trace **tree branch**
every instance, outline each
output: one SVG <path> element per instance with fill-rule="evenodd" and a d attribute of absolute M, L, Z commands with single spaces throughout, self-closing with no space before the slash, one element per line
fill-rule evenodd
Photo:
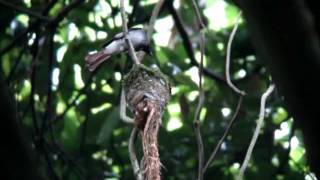
<path fill-rule="evenodd" d="M 55 29 L 53 26 L 51 30 L 50 28 L 49 43 L 49 56 L 48 69 L 47 84 L 47 99 L 45 111 L 44 116 L 42 122 L 41 130 L 43 131 L 43 130 L 51 118 L 52 112 L 52 74 L 54 59 L 54 39 Z"/>
<path fill-rule="evenodd" d="M 48 21 L 52 20 L 50 18 L 37 13 L 30 10 L 26 8 L 21 7 L 17 5 L 6 2 L 7 1 L 0 0 L 0 5 L 2 5 L 9 8 L 15 10 L 13 11 L 21 12 L 28 15 L 32 17 L 34 17 L 44 21 Z"/>
<path fill-rule="evenodd" d="M 174 20 L 175 24 L 176 27 L 179 32 L 183 42 L 184 47 L 188 56 L 190 59 L 192 65 L 199 67 L 200 65 L 195 58 L 194 52 L 193 51 L 191 42 L 187 33 L 186 30 L 185 30 L 181 20 L 173 6 L 173 2 L 172 0 L 168 0 L 167 2 L 166 0 L 166 6 L 169 12 L 172 16 Z M 226 82 L 225 78 L 219 75 L 215 72 L 212 70 L 207 68 L 203 68 L 203 74 L 219 82 L 226 83 Z"/>
<path fill-rule="evenodd" d="M 235 120 L 236 120 L 241 108 L 243 100 L 243 96 L 241 95 L 240 94 L 239 99 L 236 108 L 235 112 L 232 117 L 225 130 L 222 137 L 220 139 L 218 143 L 211 154 L 208 160 L 203 169 L 203 174 L 205 174 L 205 173 L 208 168 L 212 163 L 218 152 L 219 151 L 222 144 L 229 133 L 231 128 L 235 122 Z"/>
<path fill-rule="evenodd" d="M 193 122 L 196 135 L 198 150 L 198 180 L 202 180 L 203 179 L 203 175 L 204 155 L 204 147 L 202 139 L 201 131 L 200 126 L 200 114 L 203 106 L 204 100 L 204 92 L 202 88 L 202 86 L 203 62 L 205 46 L 205 38 L 203 30 L 205 27 L 202 20 L 200 16 L 199 10 L 194 0 L 190 0 L 192 1 L 193 10 L 195 11 L 200 32 L 200 50 L 201 54 L 199 68 L 198 74 L 199 76 L 199 90 L 198 88 L 199 94 L 199 99 L 198 106 L 197 106 Z"/>
<path fill-rule="evenodd" d="M 124 5 L 124 0 L 120 0 L 120 7 L 122 22 L 123 33 L 125 38 L 125 40 L 127 43 L 129 47 L 129 53 L 132 60 L 135 64 L 140 64 L 140 63 L 137 57 L 132 43 L 131 40 L 128 35 L 128 31 L 127 22 Z"/>
<path fill-rule="evenodd" d="M 201 134 L 200 123 L 200 114 L 204 101 L 204 95 L 202 89 L 201 92 L 199 87 L 199 99 L 198 103 L 194 117 L 193 124 L 196 137 L 196 139 L 198 150 L 198 180 L 202 180 L 203 178 L 203 173 L 202 173 L 204 161 L 204 149 L 203 142 Z"/>
<path fill-rule="evenodd" d="M 157 4 L 155 6 L 153 10 L 149 21 L 147 35 L 149 43 L 151 41 L 151 37 L 153 33 L 154 29 L 154 25 L 160 11 L 164 2 L 164 0 L 159 0 Z"/>
<path fill-rule="evenodd" d="M 203 172 L 204 174 L 211 163 L 212 163 L 223 142 L 227 136 L 232 126 L 233 125 L 240 110 L 245 92 L 244 91 L 240 91 L 236 86 L 232 84 L 230 76 L 230 59 L 232 42 L 234 38 L 237 28 L 238 27 L 241 14 L 241 11 L 238 15 L 235 26 L 234 27 L 228 41 L 227 53 L 226 60 L 225 73 L 228 86 L 236 93 L 239 94 L 239 98 L 237 106 L 235 112 L 228 125 L 223 135 L 220 139 L 217 145 L 211 154 L 205 166 L 204 167 Z"/>
<path fill-rule="evenodd" d="M 14 74 L 22 59 L 23 54 L 24 54 L 27 49 L 27 45 L 25 44 L 23 48 L 20 50 L 19 54 L 12 67 L 10 70 L 9 74 L 7 75 L 6 80 L 7 84 L 9 84 Z"/>
<path fill-rule="evenodd" d="M 79 91 L 76 97 L 69 103 L 67 105 L 63 112 L 59 115 L 55 116 L 49 123 L 46 127 L 44 131 L 46 131 L 48 127 L 48 126 L 52 124 L 52 125 L 57 123 L 58 122 L 63 119 L 63 118 L 66 114 L 72 107 L 76 105 L 77 100 L 79 99 L 81 95 L 85 93 L 87 89 L 91 84 L 91 82 L 94 76 L 97 71 L 97 70 L 90 74 L 90 75 L 88 79 L 85 84 L 85 86 L 81 89 Z"/>
<path fill-rule="evenodd" d="M 51 177 L 56 180 L 59 179 L 57 174 L 56 174 L 54 169 L 52 165 L 51 159 L 48 154 L 47 148 L 45 146 L 46 140 L 43 134 L 42 128 L 41 130 L 40 128 L 40 124 L 38 121 L 38 117 L 36 107 L 35 97 L 36 89 L 36 79 L 37 65 L 39 60 L 39 56 L 40 56 L 45 46 L 47 40 L 47 36 L 44 37 L 44 41 L 40 46 L 39 42 L 39 38 L 40 38 L 38 34 L 36 34 L 36 38 L 32 46 L 35 47 L 35 51 L 34 51 L 32 63 L 31 68 L 31 88 L 30 101 L 32 118 L 34 130 L 34 143 L 36 147 L 42 154 L 47 164 L 47 166 L 48 172 Z"/>
<path fill-rule="evenodd" d="M 236 93 L 242 96 L 246 95 L 245 94 L 245 92 L 238 89 L 232 82 L 230 76 L 230 61 L 231 51 L 232 43 L 238 27 L 240 20 L 240 19 L 242 12 L 240 11 L 236 19 L 236 21 L 230 36 L 228 41 L 227 48 L 226 63 L 225 70 L 225 74 L 227 82 L 227 83 L 232 90 Z"/>
<path fill-rule="evenodd" d="M 11 41 L 11 43 L 1 50 L 0 51 L 0 57 L 10 50 L 24 37 L 30 32 L 38 28 L 39 26 L 42 22 L 42 20 L 38 19 L 37 21 L 32 24 L 25 30 Z M 58 0 L 52 0 L 44 9 L 41 14 L 44 16 L 48 15 L 49 12 L 54 5 L 57 1 Z"/>
<path fill-rule="evenodd" d="M 85 0 L 75 0 L 63 8 L 62 9 L 51 21 L 47 21 L 47 23 L 45 26 L 46 28 L 50 27 L 54 27 L 58 25 L 64 17 L 68 15 L 68 13 L 84 1 Z M 7 52 L 17 44 L 21 39 L 21 38 L 25 37 L 28 33 L 33 31 L 33 30 L 37 29 L 42 22 L 39 18 L 35 23 L 31 24 L 28 28 L 16 37 L 10 44 L 0 51 L 0 57 Z M 57 0 L 53 0 L 52 2 L 48 4 L 48 6 L 44 9 L 42 13 L 43 15 L 47 15 L 50 10 L 53 6 Z M 46 31 L 44 34 L 48 33 L 50 31 Z"/>
<path fill-rule="evenodd" d="M 274 90 L 275 86 L 274 84 L 271 84 L 261 98 L 260 110 L 259 117 L 254 133 L 249 146 L 244 160 L 241 167 L 240 172 L 237 178 L 237 180 L 239 180 L 243 179 L 243 176 L 246 169 L 249 161 L 251 157 L 252 153 L 260 131 L 262 126 L 265 114 L 265 108 L 266 100 Z"/>
<path fill-rule="evenodd" d="M 164 0 L 159 0 L 157 4 L 155 6 L 152 12 L 149 22 L 147 32 L 147 38 L 149 43 L 151 42 L 152 36 L 154 29 L 154 25 L 159 13 L 164 2 Z M 144 53 L 143 51 L 139 57 L 139 61 L 142 62 L 142 60 L 144 57 L 145 55 L 145 51 Z"/>
<path fill-rule="evenodd" d="M 138 161 L 136 155 L 134 145 L 137 138 L 138 133 L 138 129 L 134 127 L 131 133 L 129 141 L 129 153 L 130 159 L 134 174 L 137 180 L 143 180 L 142 172 L 141 172 Z"/>

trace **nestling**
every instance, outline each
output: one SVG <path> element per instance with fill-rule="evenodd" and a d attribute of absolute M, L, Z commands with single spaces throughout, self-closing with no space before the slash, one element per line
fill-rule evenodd
<path fill-rule="evenodd" d="M 103 45 L 103 49 L 97 52 L 92 54 L 88 54 L 85 58 L 86 66 L 89 70 L 89 71 L 93 71 L 103 62 L 111 57 L 111 56 L 116 55 L 123 52 L 127 52 L 128 50 L 128 46 L 126 41 L 125 40 L 124 33 L 122 32 L 117 34 L 112 38 L 112 39 Z M 135 50 L 138 51 L 143 51 L 147 53 L 147 54 L 151 54 L 151 52 L 148 40 L 146 31 L 141 28 L 130 28 L 128 32 L 128 37 L 130 38 Z"/>

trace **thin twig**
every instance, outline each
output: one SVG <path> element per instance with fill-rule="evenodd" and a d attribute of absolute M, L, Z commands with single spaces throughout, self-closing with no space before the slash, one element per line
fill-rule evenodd
<path fill-rule="evenodd" d="M 21 7 L 15 4 L 9 3 L 5 1 L 0 0 L 0 4 L 9 8 L 13 9 L 15 11 L 23 13 L 33 17 L 37 18 L 41 20 L 50 21 L 50 18 L 37 13 L 26 8 Z"/>
<path fill-rule="evenodd" d="M 60 145 L 56 143 L 49 144 L 46 139 L 45 141 L 44 139 L 44 144 L 47 148 L 47 149 L 51 151 L 51 154 L 56 154 L 57 156 L 63 163 L 68 164 L 68 168 L 69 166 L 72 171 L 73 171 L 76 176 L 77 174 L 78 179 L 81 180 L 85 179 L 84 176 L 83 170 L 82 170 L 80 165 L 76 162 L 75 161 L 73 157 L 62 149 Z"/>
<path fill-rule="evenodd" d="M 274 90 L 275 86 L 274 84 L 271 84 L 261 98 L 260 110 L 259 117 L 255 130 L 246 154 L 245 158 L 243 162 L 238 176 L 237 175 L 237 180 L 239 180 L 243 179 L 243 176 L 246 169 L 249 161 L 251 157 L 253 149 L 257 140 L 258 136 L 262 126 L 265 114 L 265 108 L 266 100 Z"/>
<path fill-rule="evenodd" d="M 154 25 L 159 13 L 164 2 L 164 0 L 159 0 L 157 4 L 155 6 L 153 10 L 149 21 L 147 33 L 148 40 L 150 43 L 151 39 L 151 36 L 154 30 Z"/>
<path fill-rule="evenodd" d="M 36 35 L 36 38 L 33 44 L 33 45 L 35 48 L 35 52 L 33 55 L 32 63 L 31 68 L 31 75 L 30 79 L 31 85 L 31 92 L 30 97 L 31 111 L 34 129 L 36 134 L 36 138 L 39 138 L 39 136 L 41 132 L 40 125 L 37 118 L 36 106 L 35 97 L 34 98 L 36 91 L 36 78 L 37 66 L 39 59 L 40 54 L 41 54 L 45 44 L 47 40 L 47 36 L 44 37 L 44 42 L 39 48 L 39 37 L 40 36 Z"/>
<path fill-rule="evenodd" d="M 85 1 L 83 0 L 75 0 L 63 8 L 62 9 L 53 19 L 46 24 L 45 25 L 46 29 L 47 28 L 51 26 L 58 26 L 58 25 L 68 14 L 68 13 L 83 2 Z M 25 30 L 20 34 L 7 46 L 1 50 L 0 51 L 0 57 L 7 52 L 12 48 L 19 42 L 20 42 L 21 38 L 25 37 L 28 33 L 33 31 L 40 27 L 41 21 L 39 18 L 35 23 L 32 24 Z M 53 1 L 48 4 L 48 5 L 44 10 L 42 14 L 45 15 L 47 15 L 49 11 L 53 6 L 57 0 L 53 0 Z M 47 31 L 43 34 L 45 35 L 50 32 L 48 31 Z"/>
<path fill-rule="evenodd" d="M 0 50 L 0 57 L 5 54 L 10 50 L 17 44 L 19 43 L 21 39 L 27 35 L 28 33 L 34 29 L 38 28 L 38 24 L 40 23 L 36 23 L 32 24 L 20 34 L 15 37 L 7 46 Z"/>
<path fill-rule="evenodd" d="M 132 60 L 135 64 L 140 64 L 140 63 L 137 57 L 133 46 L 131 40 L 128 35 L 127 19 L 125 12 L 124 4 L 124 0 L 120 0 L 120 8 L 122 20 L 122 24 L 123 32 L 125 37 L 125 41 L 126 41 L 129 47 L 129 54 Z M 138 131 L 135 127 L 132 131 L 129 142 L 129 150 L 130 158 L 133 169 L 135 175 L 137 180 L 142 180 L 143 178 L 142 174 L 141 174 L 139 165 L 134 149 L 134 142 L 137 136 Z"/>
<path fill-rule="evenodd" d="M 37 21 L 32 24 L 25 30 L 20 34 L 13 39 L 10 44 L 5 47 L 4 48 L 0 50 L 0 57 L 6 53 L 10 50 L 16 45 L 20 42 L 20 40 L 24 37 L 30 32 L 38 28 L 42 21 L 43 20 L 38 19 Z M 44 16 L 48 15 L 49 12 L 54 5 L 57 1 L 58 0 L 52 0 L 44 9 L 41 14 Z"/>
<path fill-rule="evenodd" d="M 147 32 L 147 38 L 149 43 L 151 42 L 152 32 L 153 34 L 155 22 L 157 18 L 162 6 L 164 2 L 164 0 L 159 0 L 157 4 L 155 6 L 152 12 L 149 22 Z M 141 62 L 145 55 L 145 54 L 143 51 L 139 57 L 139 61 Z"/>
<path fill-rule="evenodd" d="M 124 0 L 120 0 L 120 8 L 122 20 L 122 24 L 123 32 L 125 39 L 125 40 L 127 43 L 129 47 L 129 54 L 131 58 L 135 64 L 140 64 L 140 63 L 137 57 L 132 43 L 131 40 L 128 35 L 128 31 L 127 22 L 124 5 Z"/>
<path fill-rule="evenodd" d="M 213 161 L 223 142 L 227 136 L 231 128 L 234 123 L 242 105 L 243 97 L 245 95 L 244 91 L 241 91 L 236 88 L 232 83 L 230 77 L 230 59 L 232 42 L 234 38 L 239 22 L 240 16 L 241 16 L 241 12 L 240 12 L 237 18 L 236 24 L 235 25 L 229 38 L 227 52 L 226 63 L 226 67 L 225 71 L 227 83 L 230 88 L 238 94 L 239 94 L 239 98 L 235 113 L 234 114 L 229 123 L 223 135 L 220 139 L 217 145 L 212 153 L 209 158 L 203 170 L 203 172 L 204 174 L 209 166 Z"/>
<path fill-rule="evenodd" d="M 239 98 L 235 112 L 232 117 L 224 132 L 223 136 L 220 139 L 218 143 L 213 151 L 210 156 L 208 160 L 203 169 L 203 174 L 205 174 L 205 173 L 208 168 L 212 163 L 222 144 L 229 133 L 231 128 L 235 122 L 235 119 L 236 121 L 238 115 L 241 108 L 241 107 L 243 100 L 243 96 L 241 95 L 240 94 Z"/>
<path fill-rule="evenodd" d="M 49 174 L 53 180 L 58 180 L 60 179 L 54 169 L 52 161 L 52 155 L 51 157 L 48 151 L 49 150 L 50 150 L 46 145 L 45 139 L 43 139 L 43 141 L 41 143 L 41 148 L 43 152 L 42 151 L 45 161 L 47 162 L 48 170 Z"/>
<path fill-rule="evenodd" d="M 205 29 L 205 26 L 202 20 L 199 9 L 195 1 L 196 0 L 191 0 L 193 8 L 196 14 L 197 20 L 199 24 L 200 29 L 201 31 L 204 27 Z"/>
<path fill-rule="evenodd" d="M 36 85 L 36 79 L 37 65 L 39 58 L 40 54 L 41 54 L 44 47 L 44 45 L 47 39 L 47 36 L 44 37 L 44 42 L 39 48 L 39 37 L 37 34 L 33 46 L 36 48 L 34 52 L 33 57 L 31 71 L 31 80 L 30 78 L 31 84 L 31 92 L 30 97 L 31 111 L 34 129 L 35 135 L 35 146 L 41 150 L 46 161 L 48 166 L 48 170 L 53 179 L 59 179 L 53 168 L 51 160 L 47 150 L 45 147 L 45 139 L 41 132 L 37 116 L 36 105 L 35 99 Z"/>
<path fill-rule="evenodd" d="M 202 180 L 203 179 L 203 175 L 202 171 L 204 162 L 204 149 L 203 142 L 201 134 L 200 123 L 200 114 L 203 104 L 204 100 L 204 96 L 203 92 L 199 90 L 199 99 L 195 114 L 193 122 L 195 132 L 198 151 L 198 180 Z"/>
<path fill-rule="evenodd" d="M 10 83 L 16 70 L 20 63 L 22 59 L 23 54 L 24 54 L 27 49 L 27 45 L 25 43 L 24 46 L 19 53 L 19 54 L 11 69 L 10 70 L 10 71 L 7 77 L 6 76 L 6 80 L 7 84 L 11 84 Z"/>
<path fill-rule="evenodd" d="M 51 118 L 52 112 L 52 75 L 54 60 L 54 41 L 55 27 L 52 27 L 52 29 L 50 29 L 49 42 L 49 58 L 48 67 L 48 71 L 47 82 L 48 80 L 47 87 L 47 99 L 45 111 L 42 123 L 41 130 L 43 130 Z"/>
<path fill-rule="evenodd" d="M 205 46 L 205 38 L 203 28 L 205 28 L 205 27 L 200 16 L 200 13 L 197 5 L 194 0 L 190 0 L 192 1 L 192 5 L 196 15 L 199 27 L 200 33 L 200 50 L 201 54 L 199 68 L 198 75 L 199 73 L 199 90 L 198 88 L 199 94 L 199 100 L 194 119 L 193 124 L 194 122 L 194 127 L 196 135 L 198 150 L 198 180 L 202 180 L 203 179 L 203 175 L 204 155 L 204 147 L 201 134 L 200 125 L 200 116 L 201 110 L 203 106 L 204 100 L 204 92 L 202 86 L 203 62 Z"/>
<path fill-rule="evenodd" d="M 192 44 L 186 31 L 178 14 L 173 6 L 173 2 L 171 1 L 166 1 L 166 6 L 169 12 L 172 16 L 175 23 L 175 25 L 182 39 L 183 45 L 189 58 L 190 58 L 191 65 L 199 67 L 200 65 L 198 61 L 196 60 L 192 46 Z M 221 82 L 226 84 L 226 81 L 224 77 L 223 77 L 213 70 L 208 68 L 203 68 L 203 74 L 217 81 L 217 82 Z"/>
<path fill-rule="evenodd" d="M 134 127 L 131 133 L 129 141 L 129 151 L 130 159 L 133 169 L 134 174 L 137 180 L 143 180 L 142 172 L 141 171 L 139 165 L 134 148 L 134 145 L 137 138 L 138 133 L 138 129 L 135 127 Z"/>
<path fill-rule="evenodd" d="M 68 103 L 68 104 L 64 110 L 61 114 L 54 117 L 49 123 L 49 125 L 52 124 L 54 124 L 60 121 L 72 107 L 76 105 L 76 103 L 81 96 L 82 94 L 86 93 L 87 88 L 91 85 L 92 80 L 94 76 L 97 71 L 94 71 L 94 72 L 90 74 L 88 79 L 85 83 L 85 86 L 81 89 L 78 91 L 78 93 L 75 98 L 74 97 L 70 103 Z M 47 125 L 44 131 L 49 127 Z"/>
<path fill-rule="evenodd" d="M 242 12 L 240 11 L 236 19 L 236 21 L 233 29 L 231 33 L 228 41 L 227 50 L 226 60 L 225 73 L 226 78 L 227 82 L 227 83 L 232 90 L 236 92 L 236 93 L 241 95 L 245 95 L 245 92 L 238 89 L 232 82 L 230 76 L 230 63 L 231 49 L 232 43 L 236 33 L 240 20 Z"/>

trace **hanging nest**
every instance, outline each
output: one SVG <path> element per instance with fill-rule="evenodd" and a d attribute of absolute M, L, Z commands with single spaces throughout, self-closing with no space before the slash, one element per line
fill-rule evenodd
<path fill-rule="evenodd" d="M 165 108 L 170 98 L 170 85 L 166 76 L 158 69 L 149 68 L 141 64 L 137 65 L 134 65 L 128 74 L 124 77 L 123 86 L 126 96 L 126 100 L 131 111 L 134 115 L 135 124 L 140 129 L 142 136 L 143 154 L 142 171 L 145 180 L 160 180 L 160 161 L 159 157 L 157 136 L 159 127 L 162 124 L 161 119 Z"/>

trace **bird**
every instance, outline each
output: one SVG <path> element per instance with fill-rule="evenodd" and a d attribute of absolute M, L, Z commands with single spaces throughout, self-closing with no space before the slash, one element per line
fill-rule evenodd
<path fill-rule="evenodd" d="M 93 71 L 102 63 L 108 59 L 112 56 L 119 54 L 123 52 L 128 52 L 128 45 L 126 41 L 125 42 L 125 37 L 123 32 L 116 34 L 112 39 L 107 42 L 102 46 L 103 48 L 97 52 L 88 54 L 85 58 L 86 67 L 90 70 L 88 71 Z M 130 39 L 132 43 L 135 50 L 136 51 L 143 51 L 150 55 L 152 54 L 151 51 L 150 44 L 148 40 L 147 33 L 144 29 L 140 28 L 130 28 L 128 31 L 128 36 Z"/>

